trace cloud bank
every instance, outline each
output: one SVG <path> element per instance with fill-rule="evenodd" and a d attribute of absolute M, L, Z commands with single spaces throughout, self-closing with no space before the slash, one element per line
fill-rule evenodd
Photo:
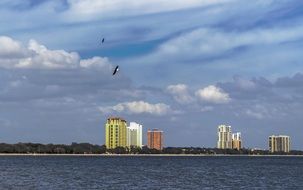
<path fill-rule="evenodd" d="M 114 112 L 119 113 L 124 112 L 130 114 L 141 114 L 148 113 L 146 114 L 156 115 L 161 116 L 159 115 L 164 115 L 170 112 L 170 106 L 163 103 L 159 103 L 153 104 L 147 102 L 141 101 L 134 101 L 132 102 L 128 102 L 120 103 L 114 106 L 106 107 L 99 107 L 100 111 L 104 113 L 112 113 Z"/>
<path fill-rule="evenodd" d="M 62 69 L 85 68 L 89 68 L 91 67 L 108 70 L 112 68 L 111 64 L 109 62 L 108 58 L 104 57 L 95 57 L 88 59 L 80 59 L 79 53 L 73 52 L 68 52 L 64 50 L 50 50 L 43 45 L 34 40 L 30 40 L 26 48 L 21 43 L 10 38 L 6 36 L 0 36 L 0 67 L 7 68 L 13 68 L 36 69 Z"/>

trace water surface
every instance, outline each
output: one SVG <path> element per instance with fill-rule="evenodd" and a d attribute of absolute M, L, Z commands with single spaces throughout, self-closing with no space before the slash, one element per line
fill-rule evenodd
<path fill-rule="evenodd" d="M 77 157 L 73 156 L 0 156 L 0 189 L 303 189 L 303 157 L 248 157 L 244 156 L 204 157 L 150 157 L 146 156 L 138 157 L 119 157 L 81 156 Z"/>

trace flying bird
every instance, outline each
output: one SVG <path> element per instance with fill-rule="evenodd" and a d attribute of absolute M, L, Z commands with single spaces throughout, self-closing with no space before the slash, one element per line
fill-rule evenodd
<path fill-rule="evenodd" d="M 104 37 L 102 40 L 102 43 L 104 43 L 105 39 Z"/>
<path fill-rule="evenodd" d="M 119 70 L 119 66 L 116 66 L 112 75 L 115 75 Z"/>

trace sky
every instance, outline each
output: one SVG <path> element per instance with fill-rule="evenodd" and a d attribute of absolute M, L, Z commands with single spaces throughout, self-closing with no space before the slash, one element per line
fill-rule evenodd
<path fill-rule="evenodd" d="M 292 149 L 302 150 L 303 144 L 303 53 L 303 2 L 299 0 L 177 0 L 173 1 L 159 0 L 127 0 L 1 0 L 0 5 L 0 141 L 8 143 L 26 142 L 55 143 L 87 142 L 100 145 L 104 144 L 104 124 L 108 117 L 115 116 L 142 124 L 145 132 L 143 138 L 146 144 L 146 129 L 158 128 L 164 131 L 164 146 L 186 146 L 215 147 L 217 140 L 217 126 L 221 124 L 232 125 L 232 132 L 241 132 L 244 147 L 268 149 L 268 135 L 290 135 Z M 112 76 L 113 68 L 117 65 L 121 66 L 118 75 Z M 105 42 L 101 43 L 103 37 Z"/>

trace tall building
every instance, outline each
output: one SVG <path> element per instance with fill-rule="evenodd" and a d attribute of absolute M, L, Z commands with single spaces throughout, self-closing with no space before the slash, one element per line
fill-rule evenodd
<path fill-rule="evenodd" d="M 148 130 L 147 134 L 147 138 L 148 144 L 147 143 L 148 148 L 153 149 L 162 150 L 163 148 L 163 131 L 161 131 L 157 129 L 152 129 L 154 130 Z"/>
<path fill-rule="evenodd" d="M 106 123 L 105 126 L 105 144 L 108 149 L 113 149 L 117 147 L 126 147 L 127 145 L 127 135 L 126 137 L 127 129 L 127 124 L 125 120 L 121 118 L 113 117 L 112 118 L 108 118 Z"/>
<path fill-rule="evenodd" d="M 135 122 L 130 122 L 129 128 L 128 126 L 127 129 L 127 146 L 129 147 L 133 146 L 142 148 L 142 125 L 139 124 Z"/>
<path fill-rule="evenodd" d="M 232 149 L 232 139 L 231 126 L 221 125 L 219 125 L 218 128 L 218 137 L 217 148 L 222 149 Z"/>
<path fill-rule="evenodd" d="M 289 152 L 290 150 L 290 138 L 289 136 L 281 135 L 277 135 L 279 136 L 271 135 L 273 136 L 269 136 L 269 148 L 270 152 Z"/>
<path fill-rule="evenodd" d="M 241 133 L 239 132 L 235 133 L 233 133 L 232 136 L 232 148 L 235 149 L 240 150 L 242 147 Z"/>

